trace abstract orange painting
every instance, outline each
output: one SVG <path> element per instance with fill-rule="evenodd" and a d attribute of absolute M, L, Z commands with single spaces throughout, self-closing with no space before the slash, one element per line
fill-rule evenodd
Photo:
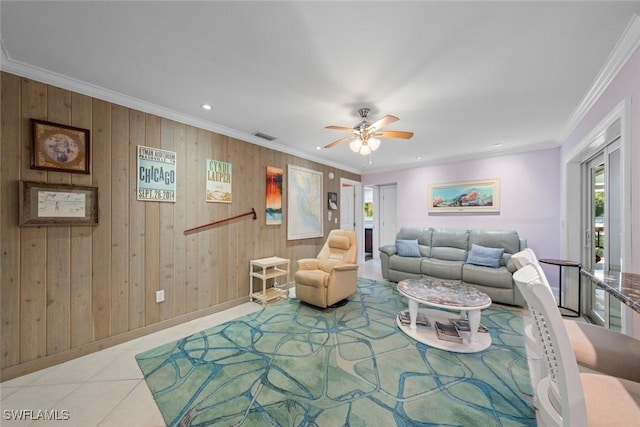
<path fill-rule="evenodd" d="M 282 193 L 283 171 L 282 169 L 270 166 L 267 166 L 266 195 L 266 225 L 278 225 L 282 224 Z"/>

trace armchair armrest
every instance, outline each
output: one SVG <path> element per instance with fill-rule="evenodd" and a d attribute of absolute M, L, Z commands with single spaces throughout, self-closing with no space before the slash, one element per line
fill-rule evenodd
<path fill-rule="evenodd" d="M 387 245 L 379 247 L 379 251 L 389 256 L 395 255 L 397 252 L 397 250 L 396 245 Z"/>
<path fill-rule="evenodd" d="M 315 270 L 319 269 L 319 263 L 318 259 L 314 258 L 308 258 L 304 259 L 297 260 L 298 264 L 298 270 Z"/>
<path fill-rule="evenodd" d="M 327 285 L 334 283 L 353 283 L 356 287 L 357 280 L 357 276 L 358 264 L 340 264 L 333 267 L 329 272 L 329 277 L 327 281 Z"/>
<path fill-rule="evenodd" d="M 336 271 L 345 271 L 356 270 L 360 267 L 356 264 L 341 264 L 336 266 L 331 270 Z"/>

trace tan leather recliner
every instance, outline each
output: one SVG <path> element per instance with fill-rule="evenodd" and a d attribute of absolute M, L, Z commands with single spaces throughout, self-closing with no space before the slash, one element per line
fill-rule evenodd
<path fill-rule="evenodd" d="M 298 259 L 298 269 L 295 275 L 295 294 L 298 299 L 307 303 L 320 307 L 325 308 L 345 299 L 351 295 L 357 292 L 357 249 L 356 232 L 347 230 L 331 230 L 325 244 L 316 258 Z"/>

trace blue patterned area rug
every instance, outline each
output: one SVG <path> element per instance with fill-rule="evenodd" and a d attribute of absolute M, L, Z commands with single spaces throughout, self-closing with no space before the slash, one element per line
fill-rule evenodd
<path fill-rule="evenodd" d="M 397 313 L 406 308 L 406 301 L 391 284 L 359 278 L 358 291 L 343 307 L 323 310 L 304 304 L 293 298 L 240 318 L 137 355 L 139 365 L 167 424 L 171 426 L 394 426 L 508 426 L 535 425 L 531 386 L 524 344 L 522 315 L 519 309 L 495 305 L 482 312 L 482 323 L 489 328 L 493 343 L 486 351 L 472 354 L 449 353 L 414 341 L 399 330 L 395 320 Z"/>

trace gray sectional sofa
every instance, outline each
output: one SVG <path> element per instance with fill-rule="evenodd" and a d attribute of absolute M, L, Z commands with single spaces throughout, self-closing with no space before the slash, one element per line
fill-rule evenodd
<path fill-rule="evenodd" d="M 489 295 L 493 302 L 523 307 L 526 302 L 513 282 L 512 273 L 517 270 L 510 256 L 526 247 L 526 241 L 521 239 L 516 231 L 465 230 L 422 228 L 401 228 L 397 234 L 396 244 L 381 246 L 379 250 L 383 278 L 395 282 L 410 278 L 433 277 L 449 280 L 457 280 L 475 287 Z"/>

